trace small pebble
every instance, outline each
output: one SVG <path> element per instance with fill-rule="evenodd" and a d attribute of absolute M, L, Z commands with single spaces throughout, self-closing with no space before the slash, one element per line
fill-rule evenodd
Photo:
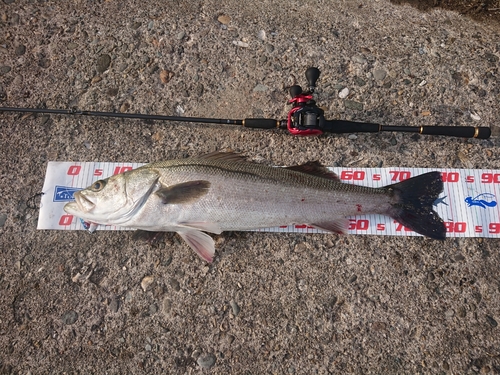
<path fill-rule="evenodd" d="M 7 214 L 3 213 L 1 213 L 0 216 L 0 228 L 2 228 L 4 226 L 7 219 Z"/>
<path fill-rule="evenodd" d="M 348 137 L 348 139 L 353 140 L 357 139 L 359 137 L 355 134 L 350 134 Z"/>
<path fill-rule="evenodd" d="M 144 292 L 149 288 L 154 281 L 154 277 L 152 276 L 146 276 L 142 279 L 141 284 L 141 286 Z"/>
<path fill-rule="evenodd" d="M 149 307 L 149 313 L 150 315 L 154 315 L 158 310 L 158 306 L 155 304 L 151 304 Z"/>
<path fill-rule="evenodd" d="M 117 298 L 112 298 L 109 305 L 109 308 L 112 313 L 116 313 L 118 310 L 119 306 L 119 302 Z"/>
<path fill-rule="evenodd" d="M 26 51 L 26 47 L 23 45 L 20 45 L 16 46 L 15 50 L 15 54 L 18 56 L 20 56 L 24 55 Z"/>
<path fill-rule="evenodd" d="M 181 115 L 183 115 L 185 112 L 184 108 L 179 104 L 180 105 L 177 105 L 175 110 L 176 112 L 176 114 Z"/>
<path fill-rule="evenodd" d="M 63 323 L 67 325 L 71 325 L 75 323 L 76 322 L 78 318 L 78 314 L 75 311 L 71 310 L 62 315 L 61 319 Z"/>
<path fill-rule="evenodd" d="M 349 95 L 349 88 L 346 87 L 341 90 L 340 89 L 339 95 L 338 93 L 339 98 L 344 99 Z"/>
<path fill-rule="evenodd" d="M 174 75 L 174 73 L 168 70 L 164 70 L 166 69 L 160 71 L 160 79 L 163 84 L 167 84 L 171 79 Z"/>
<path fill-rule="evenodd" d="M 178 280 L 174 278 L 171 278 L 169 281 L 169 285 L 171 286 L 174 291 L 178 292 L 180 289 L 180 285 Z"/>
<path fill-rule="evenodd" d="M 475 121 L 481 121 L 481 118 L 476 112 L 472 111 L 470 113 L 471 120 L 472 119 Z"/>
<path fill-rule="evenodd" d="M 260 40 L 265 41 L 266 39 L 266 32 L 264 30 L 260 30 L 257 35 L 257 36 Z"/>
<path fill-rule="evenodd" d="M 230 303 L 234 316 L 238 316 L 238 315 L 240 312 L 240 306 L 233 300 L 231 300 Z"/>
<path fill-rule="evenodd" d="M 367 60 L 364 56 L 360 55 L 356 55 L 352 57 L 351 60 L 357 63 L 362 64 L 366 63 L 367 61 Z"/>
<path fill-rule="evenodd" d="M 237 46 L 240 47 L 244 48 L 248 48 L 249 46 L 249 44 L 245 42 L 241 41 L 233 41 L 232 43 Z"/>
<path fill-rule="evenodd" d="M 271 44 L 266 44 L 266 52 L 271 53 L 274 51 L 274 46 Z"/>
<path fill-rule="evenodd" d="M 262 84 L 258 84 L 254 87 L 253 92 L 264 92 L 268 90 L 270 88 L 267 86 Z"/>
<path fill-rule="evenodd" d="M 375 80 L 380 81 L 384 80 L 387 74 L 388 73 L 384 70 L 380 69 L 377 69 L 373 71 L 373 76 Z"/>
<path fill-rule="evenodd" d="M 118 93 L 118 88 L 109 88 L 107 91 L 107 95 L 113 97 L 117 95 Z"/>
<path fill-rule="evenodd" d="M 494 328 L 498 326 L 498 324 L 496 320 L 492 317 L 487 315 L 486 318 L 488 322 L 491 326 L 492 327 Z"/>
<path fill-rule="evenodd" d="M 227 25 L 230 23 L 231 19 L 228 15 L 223 14 L 218 17 L 218 21 L 222 24 Z"/>
<path fill-rule="evenodd" d="M 170 314 L 170 313 L 172 309 L 172 302 L 170 299 L 166 298 L 165 298 L 162 303 L 162 313 L 166 315 Z"/>
<path fill-rule="evenodd" d="M 0 75 L 3 75 L 9 73 L 11 71 L 11 67 L 6 65 L 0 67 Z"/>
<path fill-rule="evenodd" d="M 363 110 L 363 104 L 355 101 L 349 100 L 345 100 L 344 103 L 345 107 L 350 109 L 359 110 Z"/>
<path fill-rule="evenodd" d="M 365 82 L 362 78 L 358 77 L 355 77 L 354 82 L 355 80 L 356 85 L 361 86 L 367 85 L 366 84 L 366 80 Z"/>
<path fill-rule="evenodd" d="M 102 73 L 106 71 L 109 67 L 111 62 L 111 58 L 109 55 L 105 54 L 102 55 L 98 57 L 96 65 L 98 66 L 96 68 L 98 73 Z"/>
<path fill-rule="evenodd" d="M 196 90 L 195 91 L 197 96 L 201 96 L 203 94 L 204 90 L 204 85 L 200 83 L 196 86 Z"/>
<path fill-rule="evenodd" d="M 124 102 L 120 107 L 119 111 L 123 113 L 125 112 L 130 108 L 130 104 L 126 102 Z"/>
<path fill-rule="evenodd" d="M 205 369 L 209 369 L 214 366 L 214 365 L 216 361 L 216 357 L 212 354 L 206 354 L 208 355 L 203 355 L 198 358 L 197 363 L 201 368 Z"/>

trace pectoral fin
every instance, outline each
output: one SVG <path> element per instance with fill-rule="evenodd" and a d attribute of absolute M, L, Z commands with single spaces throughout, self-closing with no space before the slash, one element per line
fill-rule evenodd
<path fill-rule="evenodd" d="M 215 251 L 215 245 L 213 239 L 208 235 L 198 230 L 193 229 L 178 230 L 177 232 L 187 243 L 201 258 L 210 263 L 212 262 Z"/>
<path fill-rule="evenodd" d="M 210 182 L 203 180 L 196 180 L 182 183 L 171 186 L 166 186 L 162 185 L 155 193 L 158 197 L 159 196 L 164 204 L 176 204 L 187 203 L 197 199 L 201 197 L 207 193 L 210 186 Z"/>
<path fill-rule="evenodd" d="M 315 228 L 339 234 L 343 234 L 347 233 L 347 231 L 349 224 L 349 220 L 346 218 L 339 218 L 329 222 L 318 223 L 312 224 Z"/>

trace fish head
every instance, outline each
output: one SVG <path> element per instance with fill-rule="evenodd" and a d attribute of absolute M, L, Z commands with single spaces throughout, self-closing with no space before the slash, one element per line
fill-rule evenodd
<path fill-rule="evenodd" d="M 127 221 L 140 209 L 156 186 L 159 176 L 157 171 L 143 168 L 139 168 L 134 170 L 115 175 L 108 178 L 96 181 L 90 186 L 85 189 L 79 191 L 74 194 L 75 201 L 68 203 L 64 206 L 64 210 L 68 213 L 79 217 L 86 221 L 91 223 L 111 225 L 119 225 Z"/>

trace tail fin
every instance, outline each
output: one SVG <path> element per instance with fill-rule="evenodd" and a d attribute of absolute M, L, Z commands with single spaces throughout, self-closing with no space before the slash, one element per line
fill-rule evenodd
<path fill-rule="evenodd" d="M 438 197 L 443 190 L 443 184 L 440 172 L 429 172 L 386 187 L 394 191 L 394 196 L 396 200 L 387 214 L 402 224 L 406 227 L 413 230 L 418 233 L 434 239 L 444 240 L 446 237 L 446 229 L 443 221 L 433 209 L 433 203 Z"/>

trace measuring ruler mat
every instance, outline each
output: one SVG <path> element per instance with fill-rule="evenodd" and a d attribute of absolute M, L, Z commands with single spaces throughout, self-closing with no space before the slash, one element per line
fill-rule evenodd
<path fill-rule="evenodd" d="M 338 175 L 342 182 L 373 187 L 380 187 L 398 182 L 431 171 L 441 171 L 445 190 L 434 203 L 434 209 L 444 221 L 447 229 L 447 237 L 485 237 L 500 238 L 500 206 L 498 202 L 500 195 L 500 170 L 474 169 L 404 168 L 397 167 L 387 168 L 352 168 L 337 167 L 329 169 Z M 97 180 L 141 166 L 141 163 L 77 162 L 49 162 L 44 185 L 39 216 L 38 229 L 70 230 L 85 230 L 84 224 L 79 218 L 66 214 L 63 209 L 64 204 L 73 200 L 73 193 L 89 186 Z M 418 236 L 418 234 L 406 228 L 389 217 L 378 215 L 361 215 L 349 218 L 349 234 L 358 234 Z M 322 231 L 306 225 L 296 225 L 261 229 L 257 231 L 274 232 L 321 233 Z M 113 226 L 99 226 L 97 230 L 123 230 L 125 229 Z"/>

